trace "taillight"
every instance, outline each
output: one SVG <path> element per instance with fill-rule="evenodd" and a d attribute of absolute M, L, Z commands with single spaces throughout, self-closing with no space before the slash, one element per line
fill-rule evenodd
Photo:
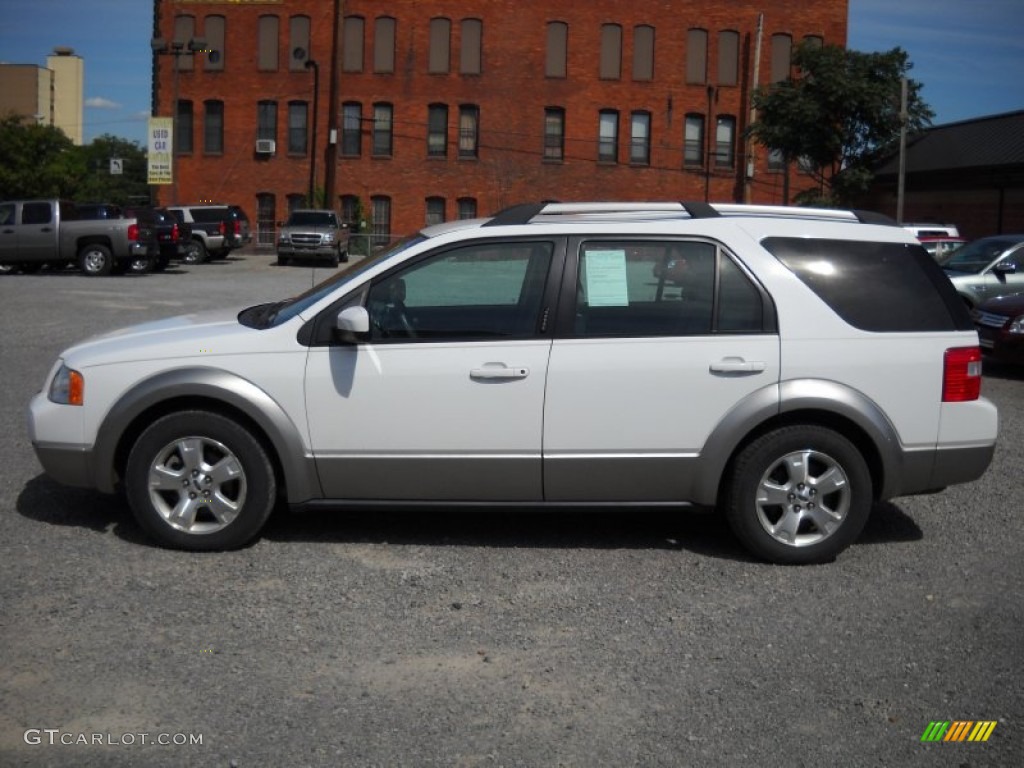
<path fill-rule="evenodd" d="M 233 223 L 234 234 L 237 238 L 241 236 L 241 226 L 240 221 L 235 220 Z"/>
<path fill-rule="evenodd" d="M 982 358 L 980 348 L 976 346 L 947 349 L 944 357 L 943 390 L 942 398 L 943 402 L 960 402 L 976 400 L 980 397 L 982 366 Z"/>
<path fill-rule="evenodd" d="M 171 242 L 178 242 L 180 235 L 178 226 L 176 223 L 172 225 L 171 234 Z"/>
<path fill-rule="evenodd" d="M 218 225 L 218 232 L 220 236 L 224 236 L 226 233 L 226 226 L 224 221 L 220 221 Z"/>
<path fill-rule="evenodd" d="M 139 229 L 138 224 L 134 223 L 128 226 L 128 239 L 133 242 L 138 241 Z"/>

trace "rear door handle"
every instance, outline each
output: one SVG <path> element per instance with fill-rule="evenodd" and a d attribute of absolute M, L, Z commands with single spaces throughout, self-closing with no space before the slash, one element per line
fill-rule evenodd
<path fill-rule="evenodd" d="M 728 357 L 710 365 L 710 371 L 714 373 L 759 373 L 764 371 L 767 367 L 765 362 L 761 361 L 747 361 L 742 358 L 736 357 Z"/>
<path fill-rule="evenodd" d="M 521 379 L 526 378 L 529 374 L 529 368 L 522 366 L 509 366 L 503 363 L 488 363 L 481 367 L 470 370 L 470 378 L 477 380 L 498 380 Z"/>

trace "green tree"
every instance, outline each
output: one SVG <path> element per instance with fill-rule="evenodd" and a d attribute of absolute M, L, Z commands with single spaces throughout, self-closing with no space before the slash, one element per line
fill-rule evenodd
<path fill-rule="evenodd" d="M 798 161 L 810 171 L 816 186 L 798 192 L 794 202 L 812 205 L 853 205 L 867 191 L 873 176 L 872 167 L 881 158 L 897 150 L 901 125 L 900 106 L 901 81 L 912 67 L 906 52 L 899 48 L 880 53 L 864 53 L 835 46 L 812 45 L 805 43 L 798 47 L 792 58 L 799 74 L 784 81 L 757 89 L 753 101 L 759 117 L 748 129 L 753 138 L 765 147 L 780 152 L 787 163 Z M 908 130 L 912 133 L 928 126 L 934 114 L 920 96 L 921 84 L 908 78 Z"/>
<path fill-rule="evenodd" d="M 67 136 L 56 127 L 27 123 L 15 114 L 0 118 L 0 199 L 72 197 L 86 171 L 82 155 Z"/>
<path fill-rule="evenodd" d="M 147 180 L 146 153 L 137 143 L 105 133 L 87 145 L 76 149 L 81 153 L 86 170 L 75 192 L 74 198 L 81 202 L 103 202 L 123 205 L 149 201 L 149 191 Z M 121 160 L 122 174 L 111 174 L 110 169 L 112 159 Z"/>

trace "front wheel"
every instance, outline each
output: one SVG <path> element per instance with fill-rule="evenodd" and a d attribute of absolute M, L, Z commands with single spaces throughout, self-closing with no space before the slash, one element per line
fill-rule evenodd
<path fill-rule="evenodd" d="M 79 252 L 79 265 L 83 273 L 88 276 L 105 276 L 111 274 L 113 267 L 113 257 L 109 248 L 100 244 L 90 244 L 83 247 Z"/>
<path fill-rule="evenodd" d="M 223 550 L 241 547 L 257 535 L 271 513 L 276 499 L 276 484 L 274 471 L 266 451 L 252 433 L 234 421 L 217 413 L 204 411 L 186 411 L 170 414 L 157 420 L 142 433 L 130 452 L 125 475 L 125 487 L 129 503 L 139 524 L 163 546 L 198 551 Z"/>
<path fill-rule="evenodd" d="M 830 561 L 855 541 L 867 521 L 873 498 L 870 474 L 864 457 L 848 439 L 829 429 L 813 425 L 797 425 L 778 429 L 756 439 L 740 451 L 733 463 L 727 482 L 724 507 L 729 524 L 740 541 L 754 554 L 768 561 L 783 564 L 806 564 Z"/>

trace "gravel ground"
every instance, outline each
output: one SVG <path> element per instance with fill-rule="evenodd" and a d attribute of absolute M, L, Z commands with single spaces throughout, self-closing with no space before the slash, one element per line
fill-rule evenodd
<path fill-rule="evenodd" d="M 994 464 L 979 483 L 877 506 L 860 541 L 832 564 L 798 569 L 765 565 L 748 559 L 717 515 L 636 514 L 277 514 L 254 545 L 233 553 L 187 554 L 149 546 L 121 499 L 58 486 L 44 477 L 27 441 L 24 410 L 61 348 L 85 336 L 142 320 L 216 306 L 251 304 L 295 293 L 326 272 L 273 266 L 270 254 L 249 253 L 221 262 L 149 276 L 87 279 L 74 274 L 0 275 L 2 387 L 0 391 L 0 526 L 0 765 L 109 766 L 740 766 L 1014 766 L 1024 764 L 1024 682 L 1021 672 L 1024 579 L 1021 450 L 1024 372 L 987 365 L 984 390 L 1001 408 L 1002 433 Z M 920 735 L 932 720 L 998 720 L 989 742 L 922 744 Z M 193 738 L 202 744 L 151 744 Z"/>

